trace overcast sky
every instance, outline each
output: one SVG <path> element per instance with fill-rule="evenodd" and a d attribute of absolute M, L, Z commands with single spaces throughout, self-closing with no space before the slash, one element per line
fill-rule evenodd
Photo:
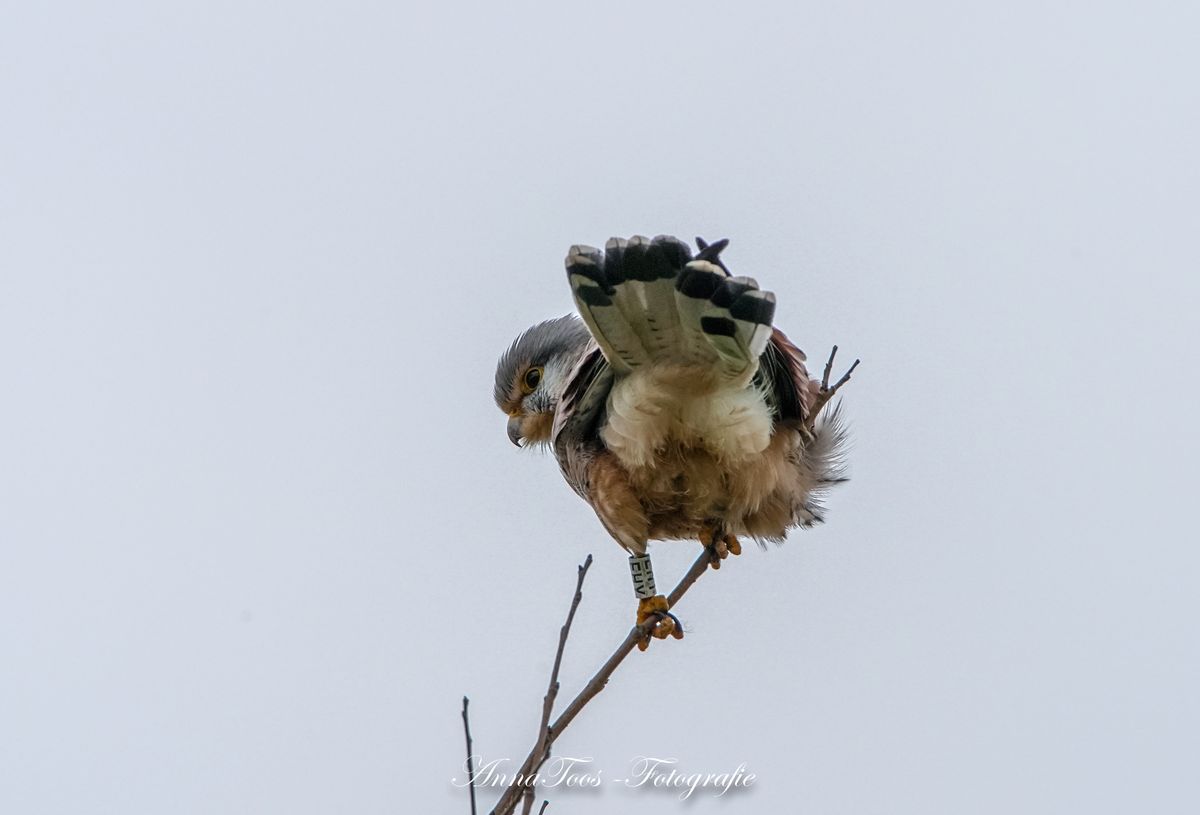
<path fill-rule="evenodd" d="M 573 695 L 625 633 L 634 609 L 625 556 L 563 482 L 552 457 L 514 450 L 491 398 L 494 361 L 520 329 L 572 309 L 561 261 L 569 245 L 632 234 L 730 237 L 727 264 L 778 294 L 777 324 L 819 361 L 833 342 L 864 361 L 844 397 L 854 435 L 848 483 L 831 498 L 828 524 L 766 552 L 753 548 L 699 582 L 678 609 L 689 635 L 634 655 L 555 747 L 603 772 L 602 791 L 547 790 L 551 813 L 941 813 L 1186 812 L 1200 806 L 1195 498 L 1200 106 L 1196 3 L 787 4 L 627 3 L 205 3 L 7 4 L 0 27 L 0 807 L 6 813 L 220 814 L 466 813 L 459 699 L 470 694 L 477 752 L 518 761 L 531 746 L 553 649 L 579 561 L 596 556 L 563 667 L 563 698 Z M 643 755 L 677 759 L 685 772 L 751 771 L 755 785 L 723 799 L 701 790 L 690 803 L 614 783 Z M 658 582 L 669 589 L 698 552 L 694 544 L 653 545 Z"/>

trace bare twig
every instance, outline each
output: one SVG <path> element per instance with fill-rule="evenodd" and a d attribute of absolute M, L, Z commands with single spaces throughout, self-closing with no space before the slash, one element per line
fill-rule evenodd
<path fill-rule="evenodd" d="M 634 626 L 608 659 L 567 707 L 544 732 L 545 742 L 540 741 L 525 759 L 513 782 L 505 791 L 490 815 L 510 815 L 526 789 L 525 780 L 532 775 L 536 763 L 540 766 L 539 753 L 547 751 L 588 702 L 603 690 L 611 676 L 640 640 L 648 636 L 656 622 L 652 620 L 640 626 Z M 668 597 L 669 606 L 673 608 L 689 589 L 708 568 L 710 557 L 707 548 L 694 563 Z"/>
<path fill-rule="evenodd" d="M 468 709 L 469 699 L 465 696 L 463 697 L 462 716 L 466 740 L 467 763 L 469 779 L 469 783 L 471 810 L 472 815 L 476 815 L 477 811 L 476 805 L 475 784 L 475 777 L 473 763 L 473 753 L 472 740 L 470 732 Z"/>
<path fill-rule="evenodd" d="M 548 734 L 550 717 L 559 688 L 558 678 L 565 646 L 576 611 L 582 599 L 582 587 L 586 574 L 592 563 L 592 557 L 590 553 L 582 565 L 578 567 L 577 586 L 566 619 L 561 629 L 548 687 L 543 703 L 542 718 L 539 726 L 538 739 L 532 754 L 537 757 L 533 772 L 537 771 L 549 756 Z M 534 801 L 534 786 L 530 782 L 526 788 L 523 815 L 530 815 Z"/>
<path fill-rule="evenodd" d="M 832 346 L 831 352 L 823 371 L 821 386 L 821 391 L 825 391 L 828 390 L 829 380 L 834 359 L 838 350 L 838 346 L 836 344 Z"/>
<path fill-rule="evenodd" d="M 804 425 L 806 431 L 811 434 L 818 416 L 825 406 L 840 388 L 850 380 L 852 374 L 861 361 L 857 358 L 849 368 L 833 386 L 828 385 L 835 356 L 838 350 L 838 346 L 834 345 L 823 370 L 821 385 Z"/>

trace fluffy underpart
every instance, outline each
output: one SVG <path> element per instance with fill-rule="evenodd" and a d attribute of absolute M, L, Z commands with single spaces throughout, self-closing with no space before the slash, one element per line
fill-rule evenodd
<path fill-rule="evenodd" d="M 628 469 L 650 467 L 671 446 L 707 451 L 720 461 L 733 464 L 761 454 L 771 441 L 772 415 L 764 392 L 751 384 L 733 388 L 723 381 L 720 372 L 711 368 L 668 362 L 643 367 L 618 379 L 614 384 L 607 403 L 607 422 L 601 431 L 601 439 Z"/>

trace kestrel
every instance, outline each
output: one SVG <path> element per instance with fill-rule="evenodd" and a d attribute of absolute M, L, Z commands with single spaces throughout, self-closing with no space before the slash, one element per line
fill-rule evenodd
<path fill-rule="evenodd" d="M 841 479 L 841 452 L 846 438 L 835 408 L 825 410 L 831 396 L 850 374 L 829 387 L 829 362 L 820 381 L 808 376 L 804 354 L 772 323 L 776 298 L 750 278 L 731 276 L 719 256 L 728 241 L 708 244 L 697 238 L 698 254 L 674 237 L 610 239 L 603 250 L 573 245 L 566 258 L 566 271 L 579 313 L 540 323 L 521 334 L 499 360 L 495 382 L 495 401 L 508 416 L 508 437 L 517 445 L 549 444 L 569 485 L 591 506 L 610 535 L 628 552 L 638 606 L 637 619 L 654 637 L 684 636 L 663 595 L 656 593 L 647 545 L 650 540 L 693 539 L 708 547 L 714 568 L 728 554 L 740 554 L 739 536 L 781 542 L 789 529 L 822 521 L 821 494 Z"/>

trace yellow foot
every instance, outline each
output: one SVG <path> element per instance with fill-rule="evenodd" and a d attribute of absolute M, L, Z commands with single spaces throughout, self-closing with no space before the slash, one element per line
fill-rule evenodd
<path fill-rule="evenodd" d="M 640 599 L 637 612 L 636 621 L 637 626 L 646 626 L 646 632 L 638 644 L 639 650 L 645 651 L 649 644 L 651 637 L 661 639 L 671 636 L 677 639 L 682 639 L 684 635 L 681 625 L 676 617 L 669 612 L 669 605 L 665 596 L 657 595 L 653 597 Z"/>
<path fill-rule="evenodd" d="M 734 534 L 719 533 L 714 530 L 705 530 L 700 533 L 700 541 L 708 551 L 710 565 L 715 569 L 720 569 L 720 562 L 731 554 L 735 556 L 740 555 L 742 551 L 740 543 Z"/>

